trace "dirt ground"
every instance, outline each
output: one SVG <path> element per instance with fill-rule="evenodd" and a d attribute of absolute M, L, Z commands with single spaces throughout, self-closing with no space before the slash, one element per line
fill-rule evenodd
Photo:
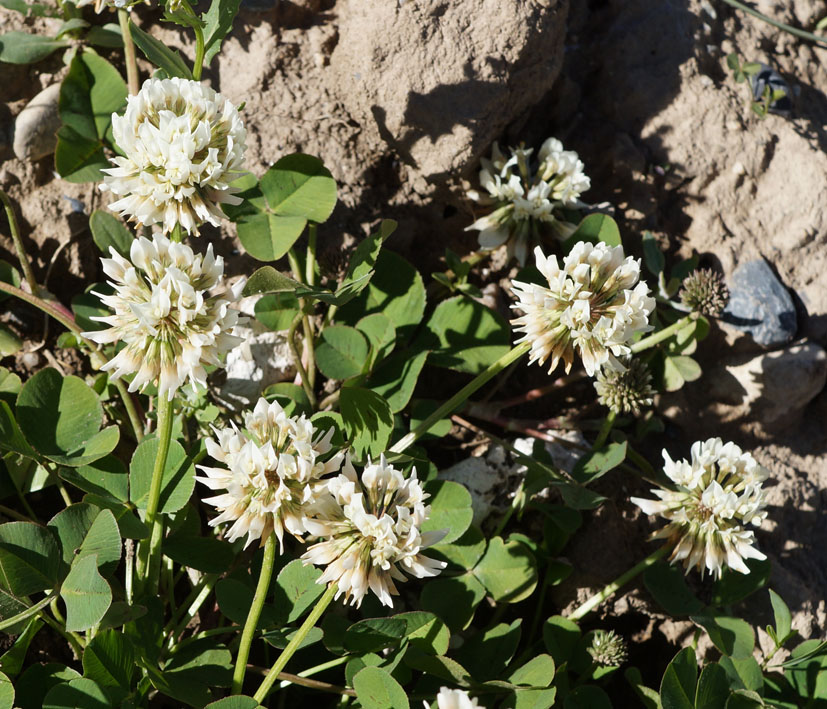
<path fill-rule="evenodd" d="M 793 294 L 799 316 L 795 341 L 827 345 L 827 216 L 827 76 L 823 64 L 827 52 L 721 4 L 687 0 L 612 0 L 527 2 L 411 0 L 373 4 L 352 0 L 302 0 L 256 3 L 261 11 L 244 10 L 205 79 L 235 103 L 247 102 L 243 112 L 249 133 L 248 168 L 258 175 L 285 153 L 301 151 L 321 156 L 340 184 L 340 205 L 320 231 L 320 250 L 337 250 L 382 218 L 396 218 L 401 224 L 392 244 L 427 272 L 435 269 L 446 243 L 459 251 L 473 249 L 475 238 L 463 232 L 472 217 L 462 189 L 493 141 L 534 145 L 552 134 L 579 153 L 593 182 L 587 201 L 612 203 L 628 248 L 638 253 L 642 231 L 651 230 L 673 259 L 694 253 L 729 276 L 739 264 L 762 255 Z M 805 636 L 823 635 L 827 618 L 827 517 L 821 511 L 827 483 L 827 395 L 822 391 L 770 431 L 739 403 L 708 401 L 713 378 L 735 353 L 743 360 L 764 351 L 740 333 L 717 329 L 698 355 L 708 373 L 679 395 L 661 399 L 669 420 L 665 437 L 653 448 L 687 449 L 691 441 L 721 434 L 750 449 L 773 474 L 769 521 L 759 536 L 759 546 L 774 560 L 772 585 L 796 612 L 794 624 Z M 28 165 L 11 153 L 12 119 L 41 88 L 61 78 L 59 56 L 33 68 L 3 65 L 0 96 L 0 184 L 17 203 L 38 274 L 50 273 L 49 286 L 66 301 L 97 273 L 96 254 L 76 202 L 88 213 L 106 200 L 92 185 L 73 185 L 55 178 L 50 157 Z M 645 488 L 630 480 L 617 485 L 617 502 L 600 511 L 570 553 L 597 587 L 638 559 L 647 527 L 625 499 Z M 792 117 L 751 115 L 746 87 L 735 83 L 724 62 L 729 52 L 774 66 L 794 89 Z M 810 29 L 826 10 L 817 0 L 758 0 L 757 9 L 790 24 Z M 231 227 L 206 234 L 226 256 L 236 254 Z M 5 318 L 37 341 L 42 323 L 26 321 L 15 307 Z M 642 637 L 657 633 L 674 640 L 687 631 L 679 623 L 639 628 Z M 0 25 L 5 29 L 43 26 L 1 9 Z M 615 609 L 651 608 L 644 592 L 620 599 Z M 163 39 L 191 56 L 192 48 L 184 34 L 163 29 Z M 38 368 L 48 363 L 41 350 L 36 358 L 18 356 L 17 369 Z M 0 258 L 14 260 L 4 226 L 0 236 Z M 237 255 L 231 269 L 249 273 L 255 262 Z M 149 27 L 154 15 L 140 11 L 141 22 Z"/>

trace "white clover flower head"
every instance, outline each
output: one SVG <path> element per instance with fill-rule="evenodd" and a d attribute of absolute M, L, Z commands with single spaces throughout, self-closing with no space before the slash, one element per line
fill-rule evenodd
<path fill-rule="evenodd" d="M 321 460 L 331 449 L 332 429 L 323 434 L 317 433 L 311 422 L 303 416 L 289 417 L 277 402 L 268 402 L 261 397 L 253 410 L 244 414 L 245 431 L 240 431 L 233 427 L 216 430 L 216 438 L 206 440 L 208 454 L 224 467 L 197 466 L 204 475 L 195 478 L 212 490 L 225 490 L 222 494 L 203 499 L 221 513 L 209 522 L 211 526 L 233 521 L 226 535 L 230 542 L 247 535 L 246 547 L 258 538 L 263 543 L 274 531 L 282 549 L 285 530 L 300 540 L 306 532 L 305 520 L 323 487 L 320 478 L 339 469 L 345 453 L 339 452 L 326 460 Z"/>
<path fill-rule="evenodd" d="M 239 321 L 239 312 L 230 306 L 238 301 L 244 282 L 239 282 L 231 288 L 225 287 L 223 280 L 223 258 L 214 256 L 211 244 L 204 255 L 196 255 L 189 246 L 171 241 L 161 234 L 154 234 L 152 241 L 141 237 L 132 242 L 129 262 L 111 249 L 111 258 L 101 258 L 102 266 L 115 292 L 110 295 L 97 294 L 103 303 L 114 311 L 114 315 L 92 318 L 110 325 L 108 329 L 83 333 L 85 337 L 100 344 L 123 343 L 124 347 L 102 368 L 113 378 L 134 374 L 128 390 L 141 392 L 148 383 L 157 384 L 159 395 L 165 395 L 171 400 L 178 389 L 187 381 L 206 387 L 205 365 L 221 365 L 220 357 L 241 342 L 229 333 Z"/>
<path fill-rule="evenodd" d="M 445 687 L 441 687 L 436 699 L 438 709 L 482 709 L 476 698 L 470 697 L 467 691 L 458 689 L 452 689 Z M 430 709 L 430 706 L 426 700 L 424 704 L 425 709 Z"/>
<path fill-rule="evenodd" d="M 766 559 L 765 555 L 754 548 L 754 532 L 745 528 L 749 525 L 760 526 L 767 515 L 765 494 L 762 487 L 770 472 L 733 443 L 723 443 L 720 438 L 692 444 L 690 461 L 682 460 L 674 462 L 664 450 L 665 473 L 676 484 L 677 490 L 652 489 L 658 501 L 633 497 L 631 501 L 648 514 L 659 514 L 670 523 L 654 534 L 652 539 L 667 539 L 672 546 L 670 561 L 682 561 L 687 571 L 696 566 L 704 573 L 706 569 L 719 579 L 725 566 L 745 574 L 750 573 L 745 559 Z"/>
<path fill-rule="evenodd" d="M 579 201 L 580 194 L 590 188 L 590 180 L 583 172 L 584 166 L 574 151 L 565 151 L 559 140 L 548 138 L 538 153 L 538 164 L 534 165 L 530 160 L 533 150 L 522 147 L 509 149 L 511 155 L 506 159 L 495 142 L 490 159 L 482 158 L 479 180 L 483 192 L 469 189 L 467 196 L 481 206 L 491 210 L 465 229 L 479 231 L 480 248 L 490 250 L 507 243 L 509 254 L 524 265 L 528 256 L 530 242 L 538 236 L 542 228 L 548 228 L 557 238 L 564 239 L 574 232 L 575 226 L 560 218 L 559 209 L 584 206 Z"/>
<path fill-rule="evenodd" d="M 198 226 L 205 222 L 217 226 L 223 214 L 217 204 L 223 203 L 236 204 L 240 203 L 229 183 L 241 173 L 245 148 L 246 131 L 236 108 L 220 94 L 199 82 L 177 78 L 149 79 L 137 94 L 129 97 L 124 115 L 112 114 L 112 128 L 115 142 L 125 155 L 113 158 L 114 167 L 103 170 L 107 174 L 100 188 L 119 197 L 110 208 L 142 225 L 161 224 L 165 233 L 171 232 L 178 224 L 189 233 L 199 234 Z"/>
<path fill-rule="evenodd" d="M 423 502 L 428 496 L 423 490 L 414 470 L 406 480 L 401 472 L 388 463 L 383 455 L 378 463 L 369 462 L 359 476 L 348 457 L 339 475 L 327 481 L 327 495 L 321 494 L 316 503 L 314 516 L 304 522 L 310 535 L 323 540 L 311 545 L 302 557 L 306 563 L 326 567 L 318 582 L 322 584 L 334 583 L 338 585 L 337 598 L 341 595 L 354 606 L 359 606 L 368 590 L 372 590 L 383 604 L 392 607 L 392 595 L 399 595 L 394 581 L 406 581 L 405 572 L 419 578 L 436 576 L 447 564 L 423 556 L 421 551 L 442 539 L 446 531 L 421 532 L 420 527 L 428 519 L 430 508 Z"/>
<path fill-rule="evenodd" d="M 564 259 L 561 269 L 556 256 L 545 257 L 539 247 L 535 249 L 536 266 L 548 282 L 548 287 L 515 281 L 512 286 L 518 301 L 511 306 L 524 312 L 511 323 L 525 335 L 516 342 L 531 342 L 530 361 L 542 364 L 551 359 L 550 372 L 556 368 L 560 360 L 564 361 L 566 372 L 570 371 L 576 351 L 580 355 L 587 373 L 592 377 L 603 366 L 623 372 L 624 367 L 618 358 L 631 355 L 629 344 L 637 333 L 649 331 L 648 317 L 655 307 L 655 300 L 649 294 L 649 287 L 640 280 L 640 262 L 631 257 L 624 257 L 622 246 L 610 247 L 603 243 L 578 242 Z"/>

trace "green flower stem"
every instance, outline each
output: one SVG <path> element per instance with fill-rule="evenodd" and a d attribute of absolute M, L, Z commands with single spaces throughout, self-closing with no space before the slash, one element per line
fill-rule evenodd
<path fill-rule="evenodd" d="M 194 21 L 192 25 L 195 34 L 196 42 L 196 52 L 192 74 L 195 81 L 200 81 L 202 73 L 205 54 L 205 44 L 203 32 L 200 22 L 197 17 L 194 17 Z"/>
<path fill-rule="evenodd" d="M 57 598 L 58 590 L 54 589 L 51 593 L 36 603 L 17 614 L 13 616 L 0 621 L 0 631 L 4 631 L 8 628 L 13 626 L 39 613 L 44 608 Z"/>
<path fill-rule="evenodd" d="M 279 656 L 254 695 L 255 700 L 261 703 L 267 695 L 281 672 L 324 612 L 337 593 L 337 583 L 331 583 L 286 647 Z"/>
<path fill-rule="evenodd" d="M 137 66 L 135 48 L 129 27 L 129 14 L 126 10 L 121 8 L 117 11 L 119 23 L 124 44 L 124 52 L 127 76 L 127 82 L 129 94 L 134 95 L 138 93 L 139 89 L 139 78 Z"/>
<path fill-rule="evenodd" d="M 316 400 L 313 388 L 310 385 L 307 371 L 302 361 L 302 355 L 299 351 L 295 341 L 295 333 L 298 326 L 302 319 L 301 313 L 293 321 L 288 331 L 287 340 L 299 374 L 304 391 L 313 408 L 316 406 Z"/>
<path fill-rule="evenodd" d="M 315 269 L 317 238 L 317 225 L 311 221 L 308 225 L 308 242 L 306 264 L 306 284 L 309 286 L 315 286 Z"/>
<path fill-rule="evenodd" d="M 29 286 L 31 293 L 36 296 L 39 291 L 39 287 L 33 273 L 31 265 L 25 251 L 20 234 L 18 225 L 11 202 L 6 192 L 0 189 L 0 199 L 3 203 L 8 221 L 11 234 L 17 256 L 24 274 L 24 277 Z"/>
<path fill-rule="evenodd" d="M 698 312 L 693 312 L 677 321 L 671 325 L 631 345 L 631 352 L 637 354 L 658 344 L 664 341 L 683 329 L 688 325 L 697 320 L 699 316 Z"/>
<path fill-rule="evenodd" d="M 53 318 L 70 331 L 90 349 L 90 361 L 96 369 L 100 369 L 107 361 L 96 344 L 82 335 L 82 330 L 73 319 L 61 310 L 43 299 L 4 282 L 0 282 L 0 291 L 5 292 L 27 302 Z M 120 380 L 116 380 L 115 385 L 119 392 L 137 440 L 143 440 L 143 431 L 139 416 L 134 403 L 124 384 Z"/>
<path fill-rule="evenodd" d="M 271 532 L 265 543 L 263 560 L 258 581 L 252 603 L 247 616 L 242 632 L 233 675 L 231 694 L 240 694 L 242 690 L 250 649 L 269 588 L 274 566 L 278 541 L 275 534 Z"/>
<path fill-rule="evenodd" d="M 619 577 L 614 581 L 608 584 L 599 592 L 589 599 L 568 616 L 568 619 L 574 621 L 582 618 L 639 574 L 665 556 L 672 549 L 671 545 L 664 545 L 656 550 L 651 554 Z"/>
<path fill-rule="evenodd" d="M 296 676 L 304 678 L 314 675 L 345 663 L 351 658 L 349 656 L 345 655 L 314 666 L 300 672 Z"/>
<path fill-rule="evenodd" d="M 146 511 L 145 522 L 151 530 L 149 545 L 142 541 L 139 545 L 136 569 L 139 586 L 149 595 L 156 595 L 160 568 L 160 550 L 163 533 L 163 523 L 158 511 L 164 471 L 170 446 L 173 417 L 172 412 L 172 402 L 164 395 L 158 395 L 157 400 L 157 413 L 158 421 L 157 434 L 159 445 L 154 464 Z"/>
<path fill-rule="evenodd" d="M 616 411 L 610 411 L 604 420 L 593 446 L 593 450 L 599 450 L 605 444 L 616 418 Z"/>
<path fill-rule="evenodd" d="M 69 644 L 77 660 L 81 660 L 83 653 L 83 647 L 79 641 L 80 637 L 73 633 L 67 632 L 61 624 L 44 612 L 39 614 L 39 618 L 61 635 Z"/>
<path fill-rule="evenodd" d="M 436 422 L 453 413 L 474 393 L 491 379 L 525 354 L 529 352 L 531 346 L 529 342 L 523 342 L 515 347 L 481 373 L 452 397 L 438 408 L 412 431 L 407 434 L 390 448 L 390 452 L 401 453 L 428 431 Z"/>
<path fill-rule="evenodd" d="M 204 574 L 197 583 L 164 629 L 163 634 L 167 639 L 167 649 L 172 649 L 176 640 L 184 630 L 206 600 L 212 592 L 213 588 L 219 577 L 219 574 Z"/>
<path fill-rule="evenodd" d="M 773 19 L 750 7 L 743 4 L 737 0 L 722 0 L 731 6 L 755 17 L 777 28 L 799 37 L 821 44 L 823 46 L 827 45 L 827 38 L 796 28 Z"/>

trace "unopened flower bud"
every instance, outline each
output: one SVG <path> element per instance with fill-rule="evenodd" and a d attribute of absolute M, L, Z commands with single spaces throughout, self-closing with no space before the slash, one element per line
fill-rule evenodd
<path fill-rule="evenodd" d="M 614 667 L 622 665 L 627 660 L 627 649 L 625 640 L 613 631 L 598 630 L 593 633 L 591 645 L 587 650 L 597 665 L 607 667 Z"/>
<path fill-rule="evenodd" d="M 616 414 L 634 413 L 639 416 L 641 409 L 652 405 L 654 393 L 652 386 L 652 377 L 649 369 L 640 359 L 633 359 L 627 365 L 625 371 L 616 371 L 611 369 L 603 368 L 598 372 L 594 385 L 600 403 Z"/>
<path fill-rule="evenodd" d="M 729 299 L 729 291 L 721 275 L 710 269 L 702 269 L 694 271 L 683 280 L 680 297 L 682 304 L 691 310 L 709 316 L 716 317 L 721 314 Z"/>

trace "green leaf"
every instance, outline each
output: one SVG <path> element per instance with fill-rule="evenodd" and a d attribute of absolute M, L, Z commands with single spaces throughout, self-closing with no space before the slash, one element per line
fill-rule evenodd
<path fill-rule="evenodd" d="M 244 696 L 231 696 L 206 705 L 205 709 L 259 709 L 260 706 L 256 700 L 252 698 Z"/>
<path fill-rule="evenodd" d="M 598 479 L 618 466 L 625 460 L 628 444 L 624 441 L 612 443 L 598 450 L 584 454 L 577 462 L 572 472 L 572 476 L 581 483 L 588 484 Z"/>
<path fill-rule="evenodd" d="M 452 577 L 437 578 L 428 581 L 423 587 L 421 595 L 421 605 L 423 609 L 435 613 L 453 631 L 460 631 L 469 624 L 473 616 L 475 609 L 485 596 L 485 588 L 471 572 Z"/>
<path fill-rule="evenodd" d="M 102 26 L 95 25 L 91 27 L 86 35 L 85 39 L 89 44 L 110 49 L 121 49 L 124 45 L 123 38 L 118 24 L 108 23 Z"/>
<path fill-rule="evenodd" d="M 169 77 L 178 77 L 189 80 L 193 79 L 192 74 L 187 65 L 177 51 L 173 50 L 138 27 L 130 19 L 129 30 L 135 44 L 152 64 L 164 70 Z"/>
<path fill-rule="evenodd" d="M 241 0 L 212 0 L 208 11 L 202 14 L 201 18 L 204 24 L 203 32 L 204 36 L 205 52 L 204 60 L 207 67 L 220 49 L 221 43 L 226 36 L 231 31 L 233 22 L 238 12 Z"/>
<path fill-rule="evenodd" d="M 27 17 L 36 17 L 53 16 L 53 9 L 41 4 L 35 3 L 30 4 L 24 0 L 0 0 L 0 6 L 10 10 L 19 12 Z"/>
<path fill-rule="evenodd" d="M 466 669 L 456 661 L 448 657 L 432 655 L 419 651 L 415 648 L 410 648 L 404 658 L 406 664 L 413 668 L 439 679 L 464 687 L 469 687 L 472 681 L 470 675 Z"/>
<path fill-rule="evenodd" d="M 381 222 L 377 233 L 370 235 L 359 244 L 352 254 L 345 277 L 338 287 L 336 292 L 342 305 L 350 300 L 364 290 L 373 276 L 377 260 L 383 243 L 395 230 L 398 224 L 394 221 L 385 219 Z"/>
<path fill-rule="evenodd" d="M 430 516 L 421 526 L 421 532 L 447 530 L 447 533 L 440 542 L 445 544 L 455 541 L 461 537 L 469 527 L 473 518 L 473 513 L 470 494 L 465 486 L 453 481 L 437 480 L 426 482 L 425 491 L 431 496 L 427 501 L 431 508 Z"/>
<path fill-rule="evenodd" d="M 131 679 L 136 668 L 135 664 L 136 658 L 135 647 L 131 640 L 123 634 L 110 629 L 95 635 L 85 649 L 82 660 L 84 677 L 92 680 L 100 686 L 119 687 L 128 691 L 131 685 Z"/>
<path fill-rule="evenodd" d="M 767 560 L 748 559 L 746 563 L 751 572 L 746 574 L 726 568 L 723 572 L 722 577 L 712 586 L 712 603 L 717 606 L 729 606 L 738 603 L 766 585 L 771 573 L 771 562 Z"/>
<path fill-rule="evenodd" d="M 730 694 L 729 682 L 726 671 L 716 663 L 709 663 L 701 672 L 694 703 L 694 709 L 719 709 L 726 704 L 726 701 Z"/>
<path fill-rule="evenodd" d="M 21 284 L 21 277 L 19 271 L 7 261 L 0 259 L 0 281 L 19 288 Z M 5 292 L 0 292 L 0 302 L 10 297 L 10 294 Z"/>
<path fill-rule="evenodd" d="M 6 326 L 0 323 L 0 357 L 14 356 L 22 347 L 22 341 Z"/>
<path fill-rule="evenodd" d="M 567 254 L 577 242 L 586 241 L 594 244 L 602 242 L 610 246 L 617 246 L 622 245 L 619 229 L 613 218 L 604 214 L 589 214 L 581 221 L 576 230 L 563 244 L 563 252 Z"/>
<path fill-rule="evenodd" d="M 510 603 L 516 603 L 529 597 L 537 585 L 537 573 L 536 562 L 532 553 L 525 545 L 513 541 L 505 542 L 499 537 L 492 537 L 484 555 L 472 572 L 477 577 L 496 601 Z"/>
<path fill-rule="evenodd" d="M 607 694 L 599 687 L 592 685 L 584 685 L 576 688 L 567 696 L 564 702 L 563 709 L 612 709 L 612 704 Z"/>
<path fill-rule="evenodd" d="M 725 705 L 725 709 L 760 709 L 767 706 L 758 693 L 741 690 L 737 690 L 730 696 Z M 824 697 L 823 693 L 820 698 Z"/>
<path fill-rule="evenodd" d="M 541 654 L 533 657 L 520 667 L 512 672 L 508 681 L 516 685 L 521 685 L 535 687 L 548 687 L 554 679 L 555 669 L 555 663 L 553 658 L 547 654 Z"/>
<path fill-rule="evenodd" d="M 93 627 L 103 618 L 112 601 L 112 592 L 110 586 L 99 573 L 97 567 L 97 558 L 93 555 L 83 558 L 72 566 L 60 589 L 60 595 L 66 606 L 66 630 L 71 631 L 83 631 Z"/>
<path fill-rule="evenodd" d="M 245 250 L 256 259 L 262 261 L 275 261 L 283 257 L 290 249 L 301 235 L 306 225 L 306 219 L 302 217 L 288 216 L 282 216 L 269 213 L 256 213 L 251 215 L 242 217 L 237 226 L 239 239 Z"/>
<path fill-rule="evenodd" d="M 655 599 L 669 614 L 674 616 L 689 615 L 700 612 L 704 606 L 693 594 L 686 582 L 684 573 L 678 568 L 665 562 L 659 562 L 647 568 L 643 575 L 644 584 Z"/>
<path fill-rule="evenodd" d="M 18 397 L 17 412 L 20 428 L 31 445 L 52 461 L 72 467 L 86 465 L 107 455 L 115 448 L 119 439 L 119 429 L 114 425 L 99 431 L 103 416 L 102 407 L 95 392 L 76 376 L 62 377 L 55 369 L 47 368 L 37 373 L 26 382 Z"/>
<path fill-rule="evenodd" d="M 89 27 L 89 23 L 82 19 L 77 17 L 63 21 L 55 35 L 55 39 L 59 39 L 69 32 Z"/>
<path fill-rule="evenodd" d="M 60 88 L 59 110 L 62 126 L 58 134 L 58 145 L 55 157 L 57 170 L 65 179 L 78 182 L 100 179 L 99 168 L 107 163 L 101 149 L 111 130 L 111 115 L 121 110 L 126 102 L 127 88 L 120 74 L 110 63 L 92 51 L 77 52 Z"/>
<path fill-rule="evenodd" d="M 57 50 L 70 46 L 70 42 L 63 40 L 55 40 L 51 38 L 17 31 L 13 31 L 0 35 L 0 62 L 15 64 L 29 64 L 37 62 L 45 58 Z"/>
<path fill-rule="evenodd" d="M 569 661 L 578 645 L 581 637 L 581 632 L 577 624 L 562 616 L 552 616 L 546 620 L 543 629 L 543 638 L 545 647 L 552 657 L 558 667 Z"/>
<path fill-rule="evenodd" d="M 745 621 L 737 618 L 722 616 L 700 615 L 692 615 L 691 620 L 706 629 L 712 642 L 722 654 L 738 659 L 742 659 L 751 656 L 755 643 L 754 629 Z"/>
<path fill-rule="evenodd" d="M 463 296 L 456 296 L 438 305 L 414 345 L 416 349 L 432 351 L 428 361 L 433 365 L 471 374 L 478 374 L 509 351 L 510 331 L 508 324 L 501 315 L 479 303 Z"/>
<path fill-rule="evenodd" d="M 428 355 L 427 350 L 412 355 L 408 349 L 394 354 L 382 363 L 370 377 L 366 384 L 369 388 L 384 397 L 390 406 L 393 413 L 397 413 L 403 410 L 409 403 Z"/>
<path fill-rule="evenodd" d="M 400 256 L 388 250 L 382 250 L 376 260 L 375 273 L 368 286 L 359 295 L 338 311 L 336 321 L 355 326 L 358 321 L 365 316 L 375 313 L 381 313 L 390 319 L 396 330 L 398 343 L 407 341 L 420 324 L 424 313 L 426 297 L 425 290 L 420 274 L 410 263 Z"/>
<path fill-rule="evenodd" d="M 44 705 L 44 698 L 53 687 L 61 683 L 81 678 L 80 674 L 74 670 L 58 663 L 53 662 L 41 665 L 37 663 L 31 664 L 16 682 L 16 699 L 18 706 L 22 709 L 41 709 Z"/>
<path fill-rule="evenodd" d="M 740 71 L 740 62 L 737 53 L 731 53 L 727 55 L 726 60 L 727 66 L 733 71 Z"/>
<path fill-rule="evenodd" d="M 644 709 L 662 709 L 658 692 L 643 684 L 643 680 L 640 671 L 635 667 L 627 669 L 624 673 L 626 680 L 633 689 L 642 703 Z"/>
<path fill-rule="evenodd" d="M 699 378 L 702 373 L 700 366 L 689 356 L 680 355 L 678 356 L 666 356 L 664 359 L 664 386 L 667 391 L 678 391 L 686 381 L 693 381 Z"/>
<path fill-rule="evenodd" d="M 554 687 L 547 689 L 519 689 L 515 690 L 512 696 L 502 705 L 503 709 L 548 709 L 554 705 L 557 693 L 557 689 Z"/>
<path fill-rule="evenodd" d="M 278 574 L 274 591 L 274 606 L 278 609 L 283 609 L 287 612 L 286 622 L 291 623 L 302 617 L 324 592 L 325 586 L 317 583 L 322 573 L 317 567 L 307 566 L 299 559 L 294 559 L 285 566 Z"/>
<path fill-rule="evenodd" d="M 63 552 L 63 560 L 67 567 L 75 565 L 88 556 L 95 556 L 101 572 L 107 576 L 113 572 L 121 556 L 121 546 L 119 529 L 113 513 L 109 510 L 101 510 L 86 503 L 76 503 L 61 511 L 49 521 L 48 527 L 54 530 L 61 543 Z"/>
<path fill-rule="evenodd" d="M 113 455 L 108 455 L 89 464 L 76 468 L 59 468 L 59 475 L 64 480 L 86 492 L 101 496 L 114 498 L 121 502 L 126 502 L 128 498 L 128 476 L 127 471 L 123 463 Z"/>
<path fill-rule="evenodd" d="M 357 329 L 341 325 L 330 325 L 323 330 L 315 351 L 316 361 L 320 371 L 329 379 L 342 380 L 361 374 L 368 361 L 369 347 L 367 340 Z"/>
<path fill-rule="evenodd" d="M 769 589 L 770 599 L 774 615 L 775 631 L 776 636 L 779 642 L 783 642 L 791 633 L 791 614 L 788 607 L 780 596 L 771 589 Z"/>
<path fill-rule="evenodd" d="M 50 689 L 43 701 L 42 709 L 111 709 L 112 705 L 102 688 L 90 679 L 82 678 L 59 684 Z"/>
<path fill-rule="evenodd" d="M 394 618 L 405 621 L 405 628 L 404 637 L 408 638 L 409 645 L 420 651 L 436 655 L 444 655 L 448 650 L 450 639 L 450 633 L 446 625 L 432 613 L 423 611 L 413 611 L 397 614 Z"/>
<path fill-rule="evenodd" d="M 291 293 L 275 293 L 265 295 L 255 303 L 254 310 L 256 319 L 272 331 L 286 331 L 299 314 L 300 308 L 298 299 Z"/>
<path fill-rule="evenodd" d="M 188 458 L 182 446 L 176 441 L 171 441 L 165 467 L 163 472 L 159 508 L 161 513 L 170 513 L 181 509 L 188 501 L 194 489 L 195 483 L 195 470 L 192 459 Z M 159 444 L 158 440 L 155 436 L 145 439 L 138 445 L 131 460 L 129 476 L 130 484 L 130 499 L 140 510 L 145 510 L 150 489 L 154 464 Z"/>
<path fill-rule="evenodd" d="M 0 449 L 11 451 L 32 458 L 37 458 L 37 453 L 33 450 L 24 437 L 12 412 L 8 404 L 4 401 L 0 399 Z"/>
<path fill-rule="evenodd" d="M 300 218 L 319 223 L 327 221 L 336 203 L 336 182 L 318 157 L 297 153 L 282 158 L 274 164 L 260 180 L 259 184 L 272 214 L 282 217 Z"/>
<path fill-rule="evenodd" d="M 222 613 L 230 620 L 241 625 L 245 623 L 254 595 L 253 589 L 235 579 L 229 578 L 219 580 L 215 587 L 216 600 Z M 257 625 L 258 629 L 270 627 L 277 624 L 279 619 L 275 608 L 265 605 L 262 610 L 261 616 Z"/>
<path fill-rule="evenodd" d="M 134 240 L 133 235 L 122 222 L 111 214 L 102 210 L 94 210 L 90 217 L 89 224 L 94 242 L 105 256 L 110 257 L 110 248 L 114 248 L 115 252 L 125 258 L 129 258 L 131 245 Z"/>
<path fill-rule="evenodd" d="M 280 293 L 285 292 L 294 293 L 301 284 L 293 279 L 281 273 L 271 266 L 265 266 L 256 270 L 249 278 L 243 290 L 243 296 L 249 296 L 264 293 Z"/>
<path fill-rule="evenodd" d="M 12 709 L 14 705 L 15 693 L 14 687 L 11 681 L 7 675 L 1 672 L 0 673 L 0 709 Z"/>
<path fill-rule="evenodd" d="M 190 643 L 176 651 L 164 668 L 164 675 L 168 679 L 172 676 L 192 682 L 212 687 L 228 687 L 231 683 L 231 677 L 232 657 L 230 652 L 225 646 L 218 644 L 211 638 L 203 638 Z"/>
<path fill-rule="evenodd" d="M 39 630 L 43 627 L 44 622 L 37 617 L 33 617 L 26 624 L 24 631 L 18 635 L 10 649 L 5 651 L 0 659 L 0 670 L 5 674 L 13 677 L 19 674 L 23 667 L 30 643 Z M 6 632 L 12 634 L 7 627 Z"/>
<path fill-rule="evenodd" d="M 518 645 L 521 634 L 521 619 L 517 619 L 510 624 L 501 623 L 483 632 L 479 632 L 469 638 L 458 651 L 457 658 L 463 666 L 467 668 L 475 680 L 482 681 L 493 679 L 502 671 L 511 659 Z"/>
<path fill-rule="evenodd" d="M 729 678 L 732 687 L 756 691 L 763 690 L 764 682 L 762 671 L 757 661 L 752 656 L 739 659 L 724 656 L 719 660 L 719 664 L 726 672 Z"/>
<path fill-rule="evenodd" d="M 356 329 L 366 337 L 370 345 L 371 354 L 369 371 L 373 369 L 374 364 L 381 361 L 391 353 L 395 343 L 395 329 L 391 320 L 381 313 L 375 313 L 362 318 L 356 325 Z"/>
<path fill-rule="evenodd" d="M 0 586 L 18 597 L 22 597 L 57 586 L 60 578 L 61 560 L 60 550 L 57 541 L 51 532 L 45 528 L 30 522 L 11 522 L 0 525 Z"/>
<path fill-rule="evenodd" d="M 644 231 L 642 240 L 643 244 L 644 260 L 646 267 L 653 275 L 658 276 L 664 271 L 665 265 L 665 258 L 654 235 L 648 231 Z"/>
<path fill-rule="evenodd" d="M 694 699 L 698 673 L 697 662 L 693 648 L 685 648 L 678 653 L 669 664 L 662 679 L 660 691 L 660 697 L 663 709 L 694 709 Z"/>
<path fill-rule="evenodd" d="M 376 459 L 385 451 L 393 428 L 393 414 L 387 401 L 377 393 L 366 389 L 350 386 L 341 388 L 340 407 L 348 438 L 352 443 L 352 448 L 358 459 L 369 455 Z"/>
<path fill-rule="evenodd" d="M 402 619 L 392 617 L 390 618 L 370 618 L 358 621 L 352 625 L 346 630 L 343 643 L 346 650 L 359 653 L 375 652 L 397 644 L 406 633 L 407 623 Z"/>
<path fill-rule="evenodd" d="M 203 536 L 180 533 L 175 533 L 165 540 L 163 546 L 163 554 L 181 565 L 206 573 L 221 573 L 230 568 L 236 555 L 231 544 L 211 536 Z"/>
<path fill-rule="evenodd" d="M 406 693 L 400 684 L 386 671 L 377 667 L 367 667 L 356 674 L 353 682 L 357 697 L 364 709 L 409 709 L 410 705 Z"/>
<path fill-rule="evenodd" d="M 86 292 L 73 296 L 71 303 L 71 307 L 74 314 L 76 323 L 85 331 L 91 331 L 105 329 L 107 325 L 92 318 L 103 317 L 111 315 L 111 311 L 105 307 L 98 296 L 90 290 L 100 286 L 99 284 L 91 286 Z"/>

